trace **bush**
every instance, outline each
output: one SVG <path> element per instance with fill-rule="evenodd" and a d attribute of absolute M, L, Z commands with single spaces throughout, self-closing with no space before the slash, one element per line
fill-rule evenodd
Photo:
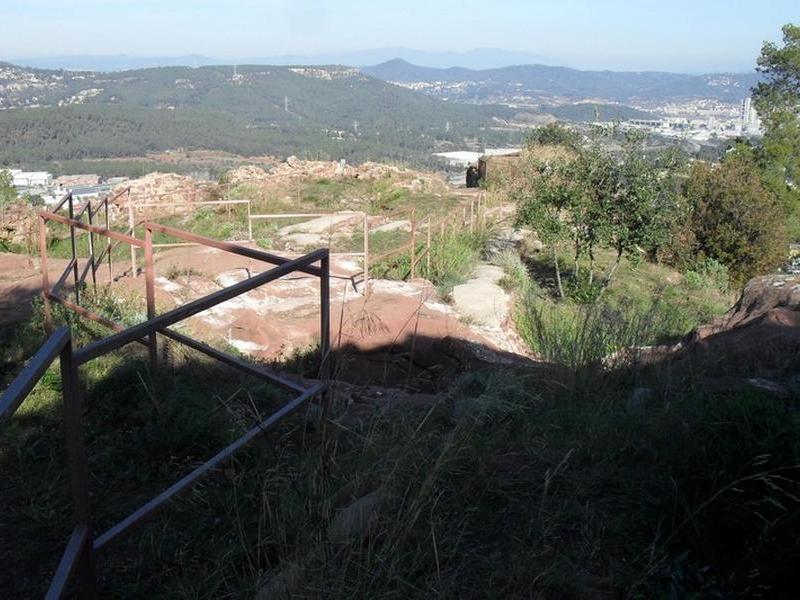
<path fill-rule="evenodd" d="M 723 293 L 727 292 L 729 288 L 729 276 L 727 268 L 720 262 L 712 258 L 707 258 L 698 262 L 694 268 L 684 273 L 684 278 L 688 287 L 692 289 L 715 289 Z"/>
<path fill-rule="evenodd" d="M 752 277 L 772 271 L 786 259 L 788 236 L 784 223 L 784 211 L 777 197 L 765 187 L 760 173 L 750 153 L 742 149 L 736 149 L 718 166 L 712 167 L 704 163 L 695 163 L 684 188 L 690 211 L 688 222 L 679 227 L 690 230 L 691 235 L 683 240 L 677 253 L 686 263 L 698 256 L 711 258 L 726 267 L 733 283 L 742 284 Z"/>

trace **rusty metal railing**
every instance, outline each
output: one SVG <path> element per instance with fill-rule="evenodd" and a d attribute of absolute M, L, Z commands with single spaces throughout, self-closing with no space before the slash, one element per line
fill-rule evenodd
<path fill-rule="evenodd" d="M 0 398 L 0 426 L 13 415 L 55 359 L 59 356 L 63 386 L 63 413 L 74 510 L 74 528 L 47 593 L 47 598 L 61 598 L 73 578 L 78 577 L 81 586 L 80 597 L 92 598 L 97 596 L 95 557 L 148 520 L 170 500 L 189 490 L 199 479 L 211 472 L 258 437 L 274 429 L 285 419 L 313 400 L 322 402 L 326 414 L 326 377 L 330 356 L 330 257 L 327 247 L 293 259 L 228 242 L 223 242 L 155 223 L 146 223 L 144 240 L 79 220 L 84 214 L 93 215 L 92 206 L 85 207 L 75 214 L 71 195 L 67 195 L 53 212 L 41 212 L 40 217 L 40 254 L 46 327 L 52 334 Z M 152 372 L 155 377 L 158 367 L 157 334 L 169 338 L 258 379 L 276 384 L 296 396 L 265 420 L 96 538 L 92 528 L 87 459 L 83 433 L 79 368 L 90 361 L 133 342 L 143 342 L 148 346 Z M 320 381 L 309 385 L 299 383 L 256 364 L 252 364 L 170 329 L 172 325 L 244 293 L 297 271 L 318 277 L 320 281 Z M 274 265 L 270 269 L 159 315 L 155 308 L 152 232 L 159 232 L 182 240 L 223 250 Z M 75 237 L 75 229 L 143 248 L 145 256 L 145 277 L 148 318 L 145 322 L 126 328 L 80 305 L 80 287 L 89 271 L 96 268 L 93 240 L 89 246 L 88 268 L 79 276 Z M 74 350 L 70 332 L 65 326 L 53 331 L 51 302 L 55 301 L 107 327 L 115 333 Z M 49 283 L 47 248 L 47 221 L 63 223 L 70 227 L 72 258 L 54 286 Z M 75 283 L 75 303 L 59 292 L 71 274 Z M 67 204 L 70 217 L 57 214 Z"/>
<path fill-rule="evenodd" d="M 83 594 L 90 597 L 96 595 L 94 566 L 90 520 L 90 506 L 88 488 L 88 470 L 85 446 L 83 437 L 81 400 L 78 388 L 78 366 L 74 359 L 70 329 L 61 326 L 46 341 L 0 398 L 0 427 L 12 417 L 56 358 L 60 358 L 63 402 L 63 415 L 74 518 L 74 528 L 46 595 L 48 599 L 61 598 L 69 582 L 76 573 L 80 577 Z"/>

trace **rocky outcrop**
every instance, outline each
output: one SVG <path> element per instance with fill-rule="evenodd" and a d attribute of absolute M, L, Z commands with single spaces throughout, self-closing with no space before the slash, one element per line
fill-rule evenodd
<path fill-rule="evenodd" d="M 0 245 L 8 247 L 15 245 L 31 247 L 35 240 L 38 232 L 36 218 L 37 211 L 27 206 L 24 203 L 20 202 L 0 210 Z"/>
<path fill-rule="evenodd" d="M 773 275 L 755 278 L 746 285 L 739 300 L 725 315 L 695 329 L 676 345 L 642 348 L 615 354 L 608 362 L 620 365 L 622 360 L 633 358 L 645 367 L 661 371 L 667 367 L 673 375 L 688 376 L 705 381 L 708 387 L 720 390 L 737 390 L 749 386 L 769 391 L 782 396 L 800 396 L 800 276 L 784 275 Z"/>
<path fill-rule="evenodd" d="M 251 184 L 268 186 L 285 184 L 308 179 L 333 179 L 350 178 L 373 179 L 392 179 L 401 187 L 406 187 L 414 191 L 424 191 L 440 192 L 447 189 L 446 181 L 436 175 L 422 173 L 398 166 L 367 162 L 357 166 L 350 165 L 343 161 L 317 161 L 303 160 L 291 155 L 285 161 L 277 163 L 267 170 L 256 166 L 244 166 L 228 171 L 225 177 L 226 182 L 233 186 Z"/>
<path fill-rule="evenodd" d="M 268 171 L 260 167 L 253 165 L 246 165 L 228 171 L 223 180 L 232 187 L 248 184 L 261 182 L 269 179 L 270 175 Z"/>
<path fill-rule="evenodd" d="M 124 192 L 126 188 L 130 188 L 130 198 L 136 204 L 154 203 L 183 204 L 207 200 L 211 190 L 206 186 L 202 186 L 190 177 L 172 173 L 166 173 L 152 172 L 140 178 L 128 181 L 114 189 L 113 194 L 116 195 Z M 117 201 L 118 205 L 127 206 L 128 194 L 121 194 Z"/>
<path fill-rule="evenodd" d="M 747 284 L 740 299 L 730 311 L 710 324 L 699 327 L 683 340 L 678 355 L 683 359 L 689 358 L 695 363 L 701 363 L 713 374 L 749 375 L 767 377 L 783 377 L 800 373 L 800 276 L 775 275 L 755 278 Z"/>

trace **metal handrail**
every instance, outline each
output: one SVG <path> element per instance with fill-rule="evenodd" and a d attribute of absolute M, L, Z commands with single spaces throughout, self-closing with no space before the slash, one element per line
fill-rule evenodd
<path fill-rule="evenodd" d="M 90 510 L 88 491 L 88 469 L 82 428 L 80 398 L 77 387 L 77 365 L 73 358 L 71 333 L 68 327 L 59 327 L 46 341 L 0 397 L 0 425 L 4 424 L 18 409 L 56 359 L 60 359 L 66 446 L 76 524 L 45 598 L 60 598 L 63 594 L 67 584 L 74 574 L 79 574 L 84 587 L 83 592 L 89 596 L 94 595 L 96 579 L 92 554 L 86 551 L 91 541 Z"/>
<path fill-rule="evenodd" d="M 320 278 L 320 372 L 326 368 L 330 350 L 330 255 L 327 247 L 292 259 L 151 223 L 145 223 L 145 239 L 141 240 L 69 217 L 43 212 L 40 216 L 40 244 L 46 327 L 50 328 L 52 321 L 50 301 L 56 301 L 83 316 L 105 325 L 116 333 L 73 351 L 70 330 L 64 326 L 54 331 L 0 398 L 0 425 L 13 415 L 55 359 L 60 356 L 63 396 L 65 433 L 75 518 L 75 526 L 48 591 L 46 598 L 60 598 L 75 574 L 81 582 L 81 597 L 95 597 L 98 589 L 93 556 L 147 520 L 172 498 L 183 493 L 199 480 L 259 436 L 266 433 L 310 401 L 323 397 L 328 383 L 320 382 L 307 387 L 259 366 L 250 364 L 169 329 L 168 327 L 221 303 L 295 271 L 304 272 Z M 298 395 L 265 420 L 97 538 L 92 535 L 86 452 L 83 436 L 80 389 L 78 383 L 80 365 L 134 341 L 144 342 L 150 349 L 151 369 L 155 375 L 158 359 L 155 334 L 161 334 L 264 381 L 272 382 Z M 81 306 L 76 292 L 75 303 L 57 294 L 72 271 L 75 275 L 76 290 L 89 268 L 84 268 L 83 278 L 77 276 L 77 258 L 74 245 L 72 259 L 54 287 L 50 288 L 47 264 L 46 223 L 49 219 L 69 225 L 73 239 L 76 228 L 143 248 L 145 252 L 145 266 L 148 321 L 126 328 Z M 152 231 L 159 232 L 276 265 L 271 269 L 157 316 L 155 308 Z M 95 267 L 94 251 L 90 245 L 89 267 Z M 73 214 L 72 198 L 68 195 L 70 213 Z"/>
<path fill-rule="evenodd" d="M 71 337 L 69 328 L 60 326 L 46 341 L 12 382 L 0 398 L 0 425 L 13 415 L 53 362 L 61 353 L 66 345 L 70 343 Z"/>

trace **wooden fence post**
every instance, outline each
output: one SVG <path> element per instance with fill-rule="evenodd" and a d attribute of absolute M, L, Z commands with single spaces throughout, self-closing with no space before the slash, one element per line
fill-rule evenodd
<path fill-rule="evenodd" d="M 109 284 L 113 283 L 112 251 L 112 247 L 111 238 L 107 236 L 107 250 L 106 248 L 108 262 L 109 276 Z M 110 229 L 109 220 L 109 216 L 108 197 L 106 197 L 104 202 L 105 208 L 105 226 L 107 230 Z"/>
<path fill-rule="evenodd" d="M 43 215 L 40 215 L 39 222 L 39 243 L 40 265 L 42 280 L 42 295 L 44 307 L 44 321 L 45 331 L 47 335 L 52 334 L 53 328 L 52 308 L 49 297 L 50 289 L 48 267 L 47 236 L 47 228 L 46 221 Z"/>
<path fill-rule="evenodd" d="M 364 232 L 364 238 L 363 251 L 364 255 L 363 260 L 364 268 L 364 294 L 369 295 L 369 226 L 367 213 L 364 212 L 363 224 Z"/>
<path fill-rule="evenodd" d="M 89 256 L 93 286 L 96 291 L 96 267 L 94 247 L 94 232 L 90 231 L 88 233 Z M 94 225 L 93 218 L 91 201 L 87 199 L 87 205 L 88 221 L 89 225 Z"/>
<path fill-rule="evenodd" d="M 73 359 L 72 344 L 70 339 L 60 354 L 60 365 L 63 394 L 63 414 L 71 492 L 74 508 L 74 517 L 76 525 L 85 527 L 89 533 L 88 538 L 80 550 L 80 557 L 77 564 L 77 573 L 81 590 L 80 598 L 95 598 L 97 594 L 95 565 L 93 549 L 93 537 L 91 533 L 91 507 L 88 489 L 89 476 L 82 422 L 81 396 L 79 387 L 78 368 Z"/>
<path fill-rule="evenodd" d="M 144 251 L 146 296 L 148 320 L 155 317 L 154 272 L 153 247 L 152 240 L 152 232 L 149 225 L 145 225 L 145 246 Z M 155 378 L 158 366 L 157 343 L 157 334 L 153 332 L 148 339 L 151 370 L 152 376 Z"/>
<path fill-rule="evenodd" d="M 128 202 L 128 212 L 129 220 L 130 236 L 135 238 L 135 223 L 134 210 L 129 187 L 127 190 Z M 132 245 L 130 246 L 131 268 L 131 277 L 136 278 L 138 274 L 136 264 L 136 247 Z"/>
<path fill-rule="evenodd" d="M 431 275 L 430 270 L 431 272 L 431 218 L 432 217 L 428 216 L 427 223 L 427 257 L 426 259 L 427 275 L 429 279 Z"/>
<path fill-rule="evenodd" d="M 75 300 L 76 304 L 80 304 L 79 287 L 79 281 L 78 266 L 76 246 L 75 227 L 71 222 L 69 227 L 70 227 L 71 248 L 73 263 L 74 286 Z M 70 221 L 74 219 L 74 207 L 72 194 L 70 193 L 68 197 L 68 208 Z"/>
<path fill-rule="evenodd" d="M 328 378 L 331 369 L 330 358 L 330 256 L 327 251 L 324 256 L 320 261 L 321 272 L 320 277 L 320 370 L 319 377 L 324 380 Z"/>

